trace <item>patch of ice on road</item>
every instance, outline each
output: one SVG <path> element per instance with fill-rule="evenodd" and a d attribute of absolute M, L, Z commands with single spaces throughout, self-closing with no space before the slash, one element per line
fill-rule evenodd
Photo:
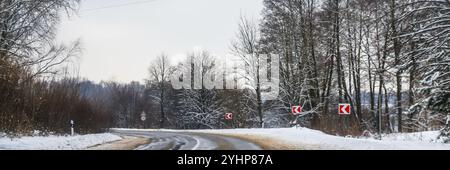
<path fill-rule="evenodd" d="M 77 150 L 86 149 L 93 146 L 110 142 L 115 141 L 122 139 L 121 137 L 108 133 L 102 134 L 91 134 L 87 135 L 67 136 L 50 136 L 42 137 L 44 136 L 29 137 L 13 138 L 9 138 L 5 136 L 0 136 L 0 150 Z"/>

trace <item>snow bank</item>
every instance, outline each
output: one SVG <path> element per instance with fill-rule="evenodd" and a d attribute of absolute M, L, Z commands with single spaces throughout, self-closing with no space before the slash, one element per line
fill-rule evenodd
<path fill-rule="evenodd" d="M 119 136 L 107 133 L 103 134 L 92 134 L 88 135 L 68 136 L 59 136 L 37 137 L 26 137 L 16 138 L 0 137 L 0 150 L 77 150 L 86 149 L 93 146 L 110 142 L 122 139 Z"/>
<path fill-rule="evenodd" d="M 450 150 L 450 145 L 441 143 L 434 142 L 439 132 L 428 132 L 405 134 L 398 134 L 386 135 L 383 140 L 369 139 L 364 139 L 348 138 L 329 135 L 322 132 L 305 128 L 286 128 L 284 129 L 241 129 L 219 130 L 208 130 L 190 131 L 193 132 L 198 132 L 233 135 L 249 135 L 265 137 L 275 139 L 279 141 L 282 141 L 301 149 L 328 150 Z"/>
<path fill-rule="evenodd" d="M 440 132 L 438 131 L 430 131 L 428 132 L 407 133 L 402 133 L 386 134 L 382 136 L 383 140 L 396 141 L 409 141 L 428 142 L 437 143 L 438 141 L 437 139 L 440 134 Z"/>
<path fill-rule="evenodd" d="M 8 135 L 5 134 L 7 133 L 4 133 L 0 132 L 0 138 L 2 138 Z"/>

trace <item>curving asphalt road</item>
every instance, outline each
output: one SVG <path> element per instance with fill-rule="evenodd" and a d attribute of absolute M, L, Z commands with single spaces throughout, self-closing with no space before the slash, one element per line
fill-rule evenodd
<path fill-rule="evenodd" d="M 169 132 L 159 131 L 144 131 L 122 130 L 114 130 L 113 133 L 123 136 L 135 136 L 140 137 L 149 138 L 151 142 L 149 144 L 138 147 L 136 150 L 261 150 L 262 148 L 254 143 L 240 139 L 236 138 L 218 135 L 198 133 Z"/>

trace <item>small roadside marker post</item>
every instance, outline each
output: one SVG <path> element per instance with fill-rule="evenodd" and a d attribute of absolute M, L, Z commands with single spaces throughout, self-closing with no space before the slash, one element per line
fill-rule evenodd
<path fill-rule="evenodd" d="M 74 121 L 72 120 L 70 121 L 71 127 L 71 136 L 74 136 L 75 132 L 74 131 Z"/>
<path fill-rule="evenodd" d="M 146 127 L 146 123 L 147 117 L 145 112 L 144 110 L 141 114 L 141 120 L 143 124 L 143 128 L 145 129 Z"/>
<path fill-rule="evenodd" d="M 446 125 L 449 125 L 450 119 L 450 114 L 447 115 Z"/>

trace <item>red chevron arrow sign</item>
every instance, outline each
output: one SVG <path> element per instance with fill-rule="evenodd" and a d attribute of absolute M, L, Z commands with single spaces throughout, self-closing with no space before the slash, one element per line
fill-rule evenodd
<path fill-rule="evenodd" d="M 339 104 L 339 115 L 350 115 L 351 113 L 351 108 L 350 104 Z"/>
<path fill-rule="evenodd" d="M 293 106 L 292 109 L 292 113 L 293 115 L 297 115 L 301 114 L 302 110 L 302 107 L 300 106 Z"/>
<path fill-rule="evenodd" d="M 226 113 L 225 115 L 225 119 L 228 120 L 232 120 L 233 118 L 233 113 Z"/>

